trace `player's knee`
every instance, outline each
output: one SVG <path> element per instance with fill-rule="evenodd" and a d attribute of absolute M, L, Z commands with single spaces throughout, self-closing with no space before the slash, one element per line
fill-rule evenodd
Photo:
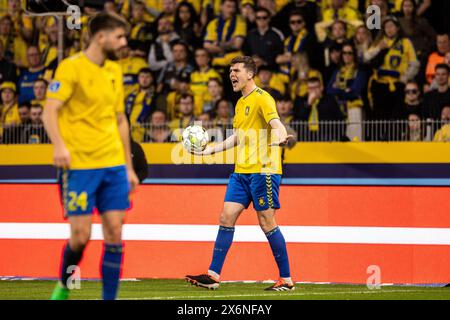
<path fill-rule="evenodd" d="M 111 243 L 117 243 L 121 241 L 122 239 L 122 225 L 118 224 L 117 225 L 111 226 L 105 229 L 104 232 L 104 238 L 106 242 Z"/>
<path fill-rule="evenodd" d="M 266 233 L 272 230 L 277 227 L 277 225 L 274 216 L 271 214 L 267 214 L 259 213 L 258 216 L 259 224 L 262 230 Z"/>
<path fill-rule="evenodd" d="M 234 227 L 235 221 L 234 216 L 224 211 L 222 211 L 220 218 L 220 225 L 226 227 Z"/>
<path fill-rule="evenodd" d="M 72 231 L 71 241 L 70 242 L 71 248 L 77 251 L 79 251 L 83 250 L 89 241 L 90 239 L 91 233 L 90 235 L 90 230 L 80 229 L 76 229 Z"/>

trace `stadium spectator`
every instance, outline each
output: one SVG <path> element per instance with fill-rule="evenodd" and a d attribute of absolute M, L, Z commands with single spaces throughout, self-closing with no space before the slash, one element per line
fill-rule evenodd
<path fill-rule="evenodd" d="M 410 114 L 416 114 L 423 118 L 424 112 L 421 97 L 420 87 L 418 83 L 414 81 L 409 81 L 406 85 L 404 95 L 405 96 L 404 103 L 398 106 L 398 108 L 394 110 L 393 119 L 400 120 L 406 120 Z"/>
<path fill-rule="evenodd" d="M 369 101 L 373 111 L 373 115 L 374 119 L 383 120 L 391 120 L 394 109 L 403 102 L 403 94 L 405 85 L 409 80 L 413 80 L 418 73 L 420 64 L 418 60 L 413 46 L 410 40 L 404 37 L 401 32 L 400 25 L 397 18 L 393 16 L 387 16 L 382 25 L 383 31 L 369 51 L 372 58 L 371 62 L 375 71 L 370 81 L 369 88 Z"/>
<path fill-rule="evenodd" d="M 220 15 L 208 23 L 204 40 L 204 48 L 208 50 L 213 57 L 212 65 L 215 66 L 224 68 L 228 67 L 232 59 L 237 56 L 241 55 L 241 49 L 246 35 L 247 29 L 245 20 L 237 13 L 238 5 L 237 0 L 223 0 L 220 8 Z"/>
<path fill-rule="evenodd" d="M 314 67 L 316 65 L 312 62 L 317 60 L 318 53 L 314 52 L 315 46 L 315 37 L 306 29 L 304 17 L 300 12 L 294 11 L 289 18 L 289 22 L 291 30 L 291 34 L 284 40 L 284 53 L 277 56 L 276 61 L 280 66 L 281 71 L 288 75 L 292 74 L 292 62 L 293 57 L 296 53 L 305 52 L 307 53 L 309 60 Z M 310 59 L 315 56 L 314 60 Z"/>
<path fill-rule="evenodd" d="M 436 133 L 433 139 L 433 141 L 444 142 L 450 142 L 450 105 L 446 105 L 442 110 L 441 117 L 441 127 Z"/>
<path fill-rule="evenodd" d="M 164 68 L 167 64 L 173 61 L 172 51 L 171 48 L 172 44 L 179 40 L 179 37 L 173 29 L 173 26 L 169 19 L 165 18 L 160 18 L 157 23 L 157 32 L 158 36 L 153 44 L 151 45 L 149 55 L 149 65 L 150 69 L 154 72 L 158 72 Z"/>
<path fill-rule="evenodd" d="M 171 132 L 167 124 L 167 116 L 162 110 L 157 110 L 152 113 L 149 128 L 146 132 L 144 138 L 144 142 L 159 143 L 171 142 Z"/>
<path fill-rule="evenodd" d="M 323 46 L 326 48 L 330 46 L 332 42 L 337 42 L 341 44 L 347 41 L 348 28 L 346 22 L 342 20 L 332 20 L 332 21 L 320 24 L 321 23 L 317 23 L 315 27 L 318 41 L 323 43 Z"/>
<path fill-rule="evenodd" d="M 194 94 L 195 106 L 195 114 L 198 115 L 203 113 L 203 105 L 205 101 L 210 101 L 211 99 L 208 90 L 208 81 L 213 78 L 219 78 L 221 77 L 217 71 L 211 67 L 211 57 L 209 53 L 206 49 L 202 48 L 195 49 L 195 60 L 197 67 L 195 71 L 191 73 L 190 78 L 190 91 Z"/>
<path fill-rule="evenodd" d="M 31 104 L 39 104 L 44 107 L 46 100 L 46 95 L 48 84 L 48 82 L 44 79 L 38 79 L 34 82 L 33 87 L 33 91 L 35 99 L 31 101 Z"/>
<path fill-rule="evenodd" d="M 22 125 L 26 125 L 31 123 L 30 112 L 31 108 L 31 104 L 28 102 L 24 102 L 18 106 L 19 115 L 20 119 L 20 124 Z"/>
<path fill-rule="evenodd" d="M 162 8 L 161 8 L 159 16 L 157 17 L 157 21 L 161 19 L 168 19 L 172 25 L 173 25 L 175 18 L 176 11 L 177 7 L 177 1 L 175 0 L 163 0 L 162 3 Z"/>
<path fill-rule="evenodd" d="M 362 131 L 363 109 L 364 104 L 363 99 L 363 95 L 367 80 L 367 76 L 364 70 L 360 69 L 358 65 L 357 52 L 351 43 L 343 44 L 342 51 L 342 62 L 339 68 L 334 73 L 327 87 L 327 94 L 336 97 L 342 109 L 346 112 L 348 121 L 347 132 L 347 137 L 351 140 L 355 139 L 362 140 Z"/>
<path fill-rule="evenodd" d="M 44 77 L 45 73 L 45 67 L 41 61 L 41 54 L 38 47 L 34 46 L 30 46 L 27 50 L 28 68 L 21 70 L 20 75 L 18 82 L 19 94 L 19 103 L 26 101 L 30 101 L 35 99 L 33 89 L 33 85 L 36 80 Z"/>
<path fill-rule="evenodd" d="M 148 64 L 142 56 L 136 53 L 140 42 L 135 40 L 130 40 L 128 45 L 121 49 L 119 53 L 120 60 L 118 62 L 121 67 L 123 75 L 123 81 L 125 97 L 126 97 L 134 91 L 138 89 L 138 74 L 140 70 L 144 68 L 148 68 Z"/>
<path fill-rule="evenodd" d="M 256 85 L 266 91 L 273 96 L 280 96 L 285 93 L 286 90 L 283 83 L 281 81 L 277 81 L 276 77 L 275 77 L 273 72 L 268 66 L 263 66 L 258 69 L 256 78 L 255 76 L 255 81 Z"/>
<path fill-rule="evenodd" d="M 8 5 L 6 14 L 10 16 L 12 20 L 13 24 L 13 30 L 14 34 L 18 35 L 26 41 L 30 41 L 32 36 L 33 30 L 33 23 L 32 18 L 25 15 L 22 9 L 22 1 L 18 0 L 8 0 Z"/>
<path fill-rule="evenodd" d="M 428 119 L 439 120 L 441 116 L 442 108 L 446 106 L 450 105 L 450 94 L 449 81 L 450 67 L 445 64 L 438 64 L 435 69 L 435 80 L 437 85 L 437 89 L 432 90 L 428 92 L 424 95 L 424 116 Z"/>
<path fill-rule="evenodd" d="M 103 10 L 104 12 L 112 14 L 119 14 L 119 10 L 118 5 L 115 0 L 105 0 Z"/>
<path fill-rule="evenodd" d="M 186 94 L 191 94 L 190 87 L 190 77 L 184 74 L 176 76 L 177 86 L 175 91 L 171 91 L 166 97 L 165 109 L 160 103 L 158 106 L 159 109 L 165 110 L 170 120 L 174 119 L 176 117 L 180 116 L 179 105 L 179 101 L 182 96 Z M 194 115 L 196 115 L 195 111 L 195 96 L 194 99 Z"/>
<path fill-rule="evenodd" d="M 182 40 L 190 46 L 190 50 L 192 51 L 201 46 L 201 28 L 198 17 L 197 13 L 194 7 L 191 3 L 186 1 L 181 1 L 178 5 L 176 10 L 174 24 L 174 28 L 175 32 L 179 35 Z"/>
<path fill-rule="evenodd" d="M 336 69 L 340 66 L 342 59 L 342 45 L 338 43 L 334 43 L 330 46 L 329 51 L 329 56 L 328 54 L 329 59 L 324 63 L 326 63 L 324 68 L 322 72 L 323 78 L 323 80 L 325 84 L 329 83 L 330 80 L 332 76 Z"/>
<path fill-rule="evenodd" d="M 195 70 L 191 63 L 190 65 L 189 58 L 189 49 L 186 43 L 180 41 L 172 44 L 172 51 L 173 61 L 168 63 L 162 70 L 159 75 L 157 81 L 157 92 L 160 93 L 167 94 L 172 91 L 176 90 L 178 85 L 177 81 L 177 77 L 190 77 L 191 73 Z"/>
<path fill-rule="evenodd" d="M 130 39 L 138 41 L 145 43 L 148 49 L 150 42 L 152 42 L 154 38 L 153 26 L 149 22 L 146 18 L 146 7 L 144 2 L 140 1 L 134 1 L 132 5 L 131 16 L 130 20 L 131 24 Z"/>
<path fill-rule="evenodd" d="M 323 49 L 322 50 L 324 58 L 324 65 L 328 67 L 331 63 L 331 59 L 330 54 L 331 48 L 339 47 L 340 46 L 347 42 L 347 25 L 344 21 L 340 20 L 335 20 L 331 25 L 331 31 L 329 35 L 322 41 L 321 45 Z"/>
<path fill-rule="evenodd" d="M 13 23 L 11 16 L 5 15 L 0 18 L 0 41 L 3 45 L 4 56 L 6 60 L 14 63 L 19 67 L 27 67 L 27 57 L 26 52 L 27 48 L 26 43 L 22 38 L 14 32 Z"/>
<path fill-rule="evenodd" d="M 25 128 L 31 124 L 30 113 L 31 106 L 29 102 L 25 102 L 18 106 L 18 110 L 20 121 L 21 123 L 8 126 L 3 130 L 3 138 L 1 133 L 2 131 L 2 127 L 0 123 L 0 140 L 5 144 L 20 144 L 25 142 L 23 138 Z"/>
<path fill-rule="evenodd" d="M 211 78 L 208 82 L 208 92 L 207 99 L 204 100 L 203 107 L 203 112 L 209 112 L 213 111 L 216 104 L 218 100 L 224 97 L 224 90 L 223 85 L 220 79 L 221 78 Z"/>
<path fill-rule="evenodd" d="M 293 109 L 293 105 L 292 101 L 288 95 L 283 95 L 285 96 L 280 96 L 276 101 L 277 110 L 280 117 L 281 122 L 285 125 L 290 125 L 293 120 L 294 120 Z"/>
<path fill-rule="evenodd" d="M 293 12 L 299 12 L 305 19 L 305 23 L 306 27 L 310 33 L 314 32 L 314 25 L 318 20 L 317 11 L 318 13 L 317 3 L 305 0 L 293 0 L 286 4 L 273 18 L 273 24 L 282 31 L 285 36 L 287 36 L 291 33 L 289 22 L 290 17 Z"/>
<path fill-rule="evenodd" d="M 0 112 L 0 127 L 8 127 L 12 125 L 20 124 L 20 118 L 18 110 L 18 106 L 16 98 L 17 89 L 15 84 L 11 82 L 3 82 L 0 86 L 0 95 L 1 99 Z"/>
<path fill-rule="evenodd" d="M 58 26 L 56 22 L 52 18 L 53 23 L 45 27 L 45 32 L 47 36 L 45 42 L 40 43 L 41 61 L 45 67 L 49 67 L 58 57 Z"/>
<path fill-rule="evenodd" d="M 256 16 L 255 5 L 254 0 L 242 0 L 244 1 L 239 1 L 239 11 L 241 16 L 242 16 L 246 23 L 247 28 L 247 32 L 256 28 Z"/>
<path fill-rule="evenodd" d="M 283 42 L 284 36 L 279 30 L 270 26 L 270 22 L 271 16 L 269 10 L 262 8 L 258 8 L 256 11 L 256 24 L 257 28 L 250 31 L 246 37 L 243 47 L 243 51 L 245 55 L 252 56 L 258 68 L 265 65 L 273 70 L 278 69 L 276 62 L 276 57 L 284 52 Z"/>
<path fill-rule="evenodd" d="M 301 105 L 294 110 L 296 116 L 299 120 L 308 122 L 307 127 L 299 133 L 300 135 L 299 140 L 326 141 L 340 141 L 345 133 L 344 130 L 334 123 L 334 128 L 329 127 L 330 124 L 323 123 L 322 121 L 340 121 L 344 120 L 344 116 L 340 109 L 338 104 L 334 97 L 328 95 L 324 95 L 324 88 L 319 78 L 310 78 L 308 81 L 308 95 L 306 100 L 302 101 Z"/>
<path fill-rule="evenodd" d="M 225 129 L 232 121 L 234 112 L 232 112 L 233 108 L 232 104 L 226 99 L 223 98 L 218 101 L 217 101 L 216 105 L 214 109 L 214 114 L 215 112 L 216 116 L 214 120 L 214 126 L 216 127 L 220 127 Z"/>
<path fill-rule="evenodd" d="M 138 79 L 138 84 L 139 88 L 127 96 L 125 105 L 126 114 L 129 121 L 131 132 L 131 136 L 133 140 L 138 142 L 142 141 L 145 130 L 144 128 L 145 124 L 148 120 L 150 115 L 156 108 L 155 95 L 155 89 L 152 72 L 149 68 L 142 68 L 139 72 L 137 77 Z"/>
<path fill-rule="evenodd" d="M 299 53 L 294 55 L 293 62 L 294 72 L 291 78 L 291 88 L 290 95 L 293 101 L 297 101 L 306 97 L 308 92 L 307 87 L 307 80 L 310 78 L 314 78 L 316 77 L 320 79 L 323 84 L 322 75 L 320 71 L 312 68 L 309 63 L 308 57 L 306 53 Z"/>
<path fill-rule="evenodd" d="M 281 0 L 257 0 L 257 9 L 262 8 L 267 9 L 270 13 L 271 17 L 273 17 L 286 5 L 289 0 L 285 0 L 279 1 Z M 281 4 L 280 9 L 279 11 L 277 7 L 279 4 Z M 289 26 L 287 24 L 287 30 L 289 30 Z M 283 1 L 287 2 L 284 4 L 282 4 L 282 2 Z"/>
<path fill-rule="evenodd" d="M 446 53 L 450 51 L 450 40 L 448 34 L 438 34 L 436 38 L 436 44 L 437 50 L 429 55 L 426 70 L 426 79 L 428 84 L 432 83 L 435 75 L 436 67 L 439 64 L 444 63 Z"/>
<path fill-rule="evenodd" d="M 29 125 L 25 126 L 23 132 L 22 141 L 27 144 L 45 144 L 50 142 L 45 130 L 44 129 L 42 121 L 42 115 L 43 109 L 42 105 L 38 104 L 32 104 L 30 111 L 30 118 L 31 122 Z"/>
<path fill-rule="evenodd" d="M 422 122 L 419 114 L 415 113 L 410 113 L 407 117 L 408 122 L 407 125 L 407 129 L 405 133 L 403 135 L 401 140 L 406 141 L 423 141 L 424 139 L 424 131 L 422 127 Z"/>
<path fill-rule="evenodd" d="M 209 129 L 213 127 L 211 119 L 212 119 L 211 114 L 212 113 L 204 112 L 197 116 L 197 121 L 195 122 L 200 122 L 202 126 L 206 129 Z"/>
<path fill-rule="evenodd" d="M 430 91 L 438 88 L 438 86 L 436 78 L 434 78 L 432 83 L 431 84 L 427 89 L 427 91 Z M 450 49 L 446 54 L 444 60 L 444 64 L 445 64 L 450 67 Z M 450 84 L 450 76 L 449 78 L 449 86 Z"/>
<path fill-rule="evenodd" d="M 5 81 L 9 81 L 15 83 L 16 83 L 17 79 L 17 69 L 16 65 L 12 62 L 6 59 L 4 53 L 4 46 L 3 41 L 0 40 L 0 84 Z"/>
<path fill-rule="evenodd" d="M 369 0 L 368 5 L 369 6 L 377 6 L 380 10 L 380 21 L 384 21 L 386 18 L 390 13 L 390 6 L 387 0 Z M 373 39 L 375 39 L 380 31 L 376 28 L 372 28 L 369 30 L 371 34 Z M 365 21 L 368 21 L 368 19 L 373 13 L 366 12 L 365 15 Z"/>
<path fill-rule="evenodd" d="M 355 32 L 355 35 L 353 39 L 355 48 L 356 48 L 357 52 L 358 59 L 358 63 L 365 68 L 365 63 L 369 60 L 371 60 L 367 58 L 367 53 L 372 44 L 373 40 L 371 34 L 365 25 L 362 25 L 357 28 Z"/>
<path fill-rule="evenodd" d="M 183 129 L 193 124 L 195 120 L 194 111 L 194 98 L 192 94 L 186 93 L 181 96 L 178 102 L 178 108 L 180 115 L 172 120 L 169 124 L 169 127 L 177 141 L 180 141 L 182 132 Z"/>
<path fill-rule="evenodd" d="M 430 49 L 435 42 L 436 37 L 436 33 L 425 18 L 419 17 L 417 13 L 418 5 L 415 0 L 403 0 L 401 10 L 402 15 L 399 19 L 400 25 L 404 33 L 404 35 L 410 39 L 416 51 L 417 56 L 423 67 L 423 72 L 425 69 L 426 61 L 430 51 Z M 424 79 L 420 81 L 424 83 Z"/>
<path fill-rule="evenodd" d="M 356 28 L 357 27 L 362 24 L 361 18 L 359 12 L 355 9 L 348 5 L 346 0 L 332 0 L 331 6 L 323 12 L 322 17 L 322 21 L 325 22 L 337 20 L 342 20 Z"/>

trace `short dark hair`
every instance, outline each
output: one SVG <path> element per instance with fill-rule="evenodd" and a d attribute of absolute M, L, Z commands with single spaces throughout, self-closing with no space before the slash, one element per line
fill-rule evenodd
<path fill-rule="evenodd" d="M 32 104 L 30 108 L 30 109 L 33 108 L 38 108 L 43 109 L 43 106 L 41 104 L 35 103 L 36 104 Z"/>
<path fill-rule="evenodd" d="M 105 30 L 113 30 L 117 28 L 122 28 L 128 31 L 129 29 L 129 25 L 127 21 L 117 14 L 111 13 L 99 13 L 90 19 L 88 28 L 90 36 L 93 36 L 99 32 Z"/>
<path fill-rule="evenodd" d="M 255 76 L 257 72 L 257 67 L 255 62 L 252 57 L 248 56 L 239 56 L 232 59 L 231 64 L 232 65 L 239 63 L 240 63 L 244 64 L 244 68 L 249 72 L 252 72 Z"/>
<path fill-rule="evenodd" d="M 436 71 L 439 69 L 444 69 L 448 72 L 446 73 L 450 73 L 450 68 L 447 64 L 443 63 L 439 63 L 441 64 L 437 64 L 435 68 L 435 72 Z"/>
<path fill-rule="evenodd" d="M 272 16 L 271 12 L 266 8 L 264 7 L 259 7 L 255 10 L 255 14 L 257 14 L 259 12 L 263 12 L 267 13 L 268 17 L 271 18 Z"/>
<path fill-rule="evenodd" d="M 139 74 L 143 73 L 147 74 L 151 74 L 153 77 L 153 74 L 150 68 L 146 67 L 142 68 L 141 68 L 138 73 Z"/>
<path fill-rule="evenodd" d="M 298 16 L 302 17 L 303 21 L 305 19 L 304 14 L 303 15 L 302 11 L 295 9 L 289 14 L 289 19 L 294 16 Z"/>
<path fill-rule="evenodd" d="M 310 83 L 321 83 L 321 81 L 319 77 L 311 77 L 307 79 L 307 83 L 309 84 Z"/>
<path fill-rule="evenodd" d="M 20 104 L 18 106 L 19 109 L 25 107 L 29 110 L 31 107 L 31 102 L 29 101 L 25 101 Z"/>
<path fill-rule="evenodd" d="M 179 103 L 182 99 L 190 98 L 193 103 L 194 101 L 194 96 L 190 93 L 182 93 L 177 102 Z"/>
<path fill-rule="evenodd" d="M 208 83 L 211 82 L 215 82 L 221 86 L 223 86 L 222 80 L 221 79 L 216 77 L 211 77 L 213 78 L 208 79 Z"/>
<path fill-rule="evenodd" d="M 48 85 L 48 81 L 46 79 L 42 78 L 40 78 L 36 79 L 33 83 L 33 85 L 38 82 L 43 82 L 47 87 Z"/>

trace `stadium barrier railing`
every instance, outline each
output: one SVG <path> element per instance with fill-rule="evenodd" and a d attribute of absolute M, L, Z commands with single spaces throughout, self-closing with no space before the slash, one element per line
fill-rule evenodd
<path fill-rule="evenodd" d="M 420 141 L 427 142 L 433 141 L 436 132 L 445 125 L 449 125 L 448 122 L 429 120 L 424 121 L 386 120 L 369 120 L 360 122 L 334 121 L 320 121 L 316 124 L 305 121 L 293 121 L 287 124 L 288 132 L 294 136 L 297 141 L 308 142 L 324 142 L 367 141 L 416 142 Z M 42 124 L 22 124 L 20 125 L 0 125 L 0 144 L 46 144 L 50 142 Z M 130 129 L 134 140 L 141 143 L 162 142 L 179 142 L 184 128 L 172 128 L 169 123 L 154 125 L 148 122 L 141 124 L 133 124 Z M 194 123 L 202 126 L 208 131 L 211 141 L 221 142 L 233 132 L 232 122 L 219 123 L 215 121 L 208 122 L 196 121 Z"/>

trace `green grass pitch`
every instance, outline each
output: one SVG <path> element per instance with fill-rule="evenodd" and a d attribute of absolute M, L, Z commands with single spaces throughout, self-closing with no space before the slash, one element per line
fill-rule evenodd
<path fill-rule="evenodd" d="M 119 300 L 175 300 L 179 299 L 208 300 L 274 300 L 278 299 L 287 300 L 392 300 L 402 300 L 427 299 L 434 300 L 450 300 L 450 287 L 388 286 L 383 286 L 379 289 L 370 290 L 364 285 L 305 284 L 296 284 L 296 291 L 290 292 L 273 293 L 262 290 L 269 285 L 265 283 L 222 283 L 220 288 L 214 291 L 192 286 L 183 280 L 160 280 L 125 281 L 120 284 Z M 37 299 L 44 300 L 48 299 L 55 285 L 55 281 L 39 281 L 0 281 L 0 300 L 11 299 L 20 299 L 32 300 Z M 97 281 L 82 281 L 80 289 L 72 290 L 70 298 L 75 300 L 100 299 L 101 295 L 101 283 Z"/>

